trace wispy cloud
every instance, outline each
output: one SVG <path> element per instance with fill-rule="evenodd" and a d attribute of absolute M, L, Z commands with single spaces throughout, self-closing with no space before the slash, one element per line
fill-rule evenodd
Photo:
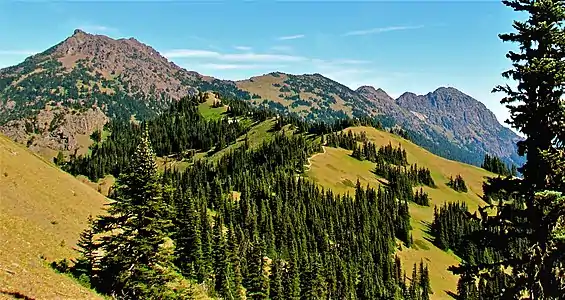
<path fill-rule="evenodd" d="M 279 40 L 291 40 L 303 38 L 306 36 L 303 34 L 296 34 L 298 35 L 283 36 L 276 38 Z"/>
<path fill-rule="evenodd" d="M 118 30 L 117 29 L 112 27 L 101 25 L 90 25 L 84 24 L 78 27 L 78 28 L 86 32 L 93 33 L 102 33 L 115 32 Z"/>
<path fill-rule="evenodd" d="M 284 65 L 273 65 L 251 64 L 217 64 L 212 63 L 208 64 L 202 64 L 198 66 L 204 68 L 202 69 L 224 70 L 245 70 L 260 69 L 271 68 L 275 69 L 280 67 L 284 67 Z"/>
<path fill-rule="evenodd" d="M 218 52 L 206 50 L 184 49 L 176 49 L 168 51 L 167 51 L 161 54 L 164 56 L 168 58 L 212 58 L 221 56 L 222 55 Z"/>
<path fill-rule="evenodd" d="M 21 56 L 23 55 L 28 56 L 33 55 L 39 53 L 39 51 L 25 50 L 0 50 L 0 55 L 7 56 Z"/>
<path fill-rule="evenodd" d="M 174 50 L 166 51 L 162 54 L 168 58 L 206 58 L 224 61 L 239 62 L 295 62 L 308 60 L 307 58 L 299 56 L 277 54 L 245 53 L 222 53 L 214 51 L 187 49 L 176 49 Z"/>
<path fill-rule="evenodd" d="M 419 29 L 424 27 L 423 25 L 419 25 L 417 26 L 395 26 L 383 27 L 367 29 L 363 30 L 351 31 L 344 34 L 342 36 L 362 35 L 376 34 L 393 31 L 411 30 L 415 29 Z"/>
<path fill-rule="evenodd" d="M 234 47 L 236 50 L 245 51 L 251 51 L 252 49 L 252 47 L 246 46 L 236 46 Z"/>

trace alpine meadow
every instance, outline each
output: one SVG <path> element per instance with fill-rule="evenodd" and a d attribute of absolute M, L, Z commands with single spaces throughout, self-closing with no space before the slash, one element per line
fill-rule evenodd
<path fill-rule="evenodd" d="M 565 300 L 565 0 L 504 0 L 500 3 L 246 3 L 236 7 L 229 3 L 131 3 L 17 2 L 0 4 L 0 24 L 15 25 L 0 35 L 0 168 L 0 299 L 352 299 Z M 461 90 L 477 95 L 496 94 L 495 102 L 480 101 Z M 347 31 L 352 25 L 370 29 Z"/>

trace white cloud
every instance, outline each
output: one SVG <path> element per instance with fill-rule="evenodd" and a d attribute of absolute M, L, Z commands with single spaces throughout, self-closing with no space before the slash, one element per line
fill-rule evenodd
<path fill-rule="evenodd" d="M 176 49 L 168 51 L 167 51 L 161 54 L 164 56 L 168 58 L 212 58 L 221 56 L 222 55 L 218 52 L 206 50 L 184 49 Z"/>
<path fill-rule="evenodd" d="M 224 54 L 219 57 L 219 59 L 229 61 L 242 61 L 263 62 L 295 62 L 307 60 L 307 58 L 299 56 L 288 55 L 272 54 L 242 53 L 244 54 Z"/>
<path fill-rule="evenodd" d="M 117 29 L 112 27 L 101 25 L 82 25 L 78 27 L 78 28 L 86 32 L 91 33 L 104 33 L 113 32 L 117 31 Z"/>
<path fill-rule="evenodd" d="M 202 69 L 224 70 L 246 70 L 261 69 L 270 68 L 274 69 L 279 68 L 285 66 L 277 65 L 272 65 L 250 64 L 218 64 L 211 63 L 207 64 L 202 64 L 197 66 L 204 68 Z"/>
<path fill-rule="evenodd" d="M 163 52 L 163 55 L 168 58 L 204 58 L 235 62 L 295 62 L 308 60 L 307 58 L 299 56 L 277 54 L 243 53 L 222 53 L 214 51 L 189 49 L 175 49 L 173 50 Z"/>
<path fill-rule="evenodd" d="M 279 40 L 291 40 L 303 38 L 306 36 L 303 34 L 296 34 L 298 35 L 283 36 L 276 38 Z"/>
<path fill-rule="evenodd" d="M 247 46 L 236 46 L 234 47 L 236 50 L 245 51 L 251 51 L 252 49 L 251 47 Z"/>
<path fill-rule="evenodd" d="M 0 50 L 0 55 L 7 56 L 28 56 L 33 55 L 39 53 L 39 51 L 27 50 Z"/>
<path fill-rule="evenodd" d="M 417 26 L 395 26 L 383 27 L 367 29 L 363 30 L 351 31 L 344 34 L 343 33 L 344 36 L 361 35 L 377 34 L 380 33 L 394 31 L 408 30 L 419 29 L 424 27 L 423 25 L 419 25 Z"/>
<path fill-rule="evenodd" d="M 274 46 L 270 47 L 270 50 L 278 52 L 290 52 L 294 49 L 292 47 L 288 46 Z"/>

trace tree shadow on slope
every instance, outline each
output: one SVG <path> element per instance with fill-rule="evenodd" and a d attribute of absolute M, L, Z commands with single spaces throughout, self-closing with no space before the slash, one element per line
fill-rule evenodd
<path fill-rule="evenodd" d="M 0 290 L 0 295 L 5 295 L 10 296 L 16 299 L 35 300 L 37 299 L 28 296 L 22 293 L 17 291 L 13 291 L 5 290 L 1 289 L 3 290 Z"/>

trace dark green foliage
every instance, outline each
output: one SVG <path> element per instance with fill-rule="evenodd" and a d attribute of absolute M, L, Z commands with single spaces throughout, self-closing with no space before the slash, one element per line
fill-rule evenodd
<path fill-rule="evenodd" d="M 97 143 L 101 142 L 102 138 L 102 134 L 100 130 L 96 130 L 91 134 L 90 138 L 96 143 Z"/>
<path fill-rule="evenodd" d="M 384 158 L 385 162 L 399 166 L 404 166 L 408 164 L 406 152 L 399 144 L 398 147 L 393 147 L 391 143 L 388 144 L 379 148 L 378 155 Z"/>
<path fill-rule="evenodd" d="M 464 180 L 461 175 L 458 175 L 454 178 L 451 176 L 448 183 L 446 184 L 449 186 L 454 190 L 458 192 L 462 192 L 466 193 L 468 190 L 468 189 Z"/>
<path fill-rule="evenodd" d="M 457 289 L 458 299 L 461 300 L 477 300 L 479 299 L 479 295 L 475 281 L 475 278 L 472 277 L 468 275 L 464 275 L 459 279 Z"/>
<path fill-rule="evenodd" d="M 211 149 L 218 151 L 235 142 L 237 138 L 249 129 L 240 122 L 228 122 L 227 118 L 216 121 L 204 119 L 199 113 L 196 104 L 200 98 L 185 97 L 171 106 L 168 112 L 146 123 L 148 128 L 152 143 L 158 156 L 175 156 L 180 159 L 191 157 L 194 150 L 207 151 Z M 72 157 L 65 169 L 73 174 L 84 174 L 94 181 L 106 174 L 119 175 L 129 164 L 134 145 L 133 141 L 141 134 L 141 126 L 127 122 L 115 121 L 106 126 L 112 133 L 104 143 L 98 143 L 91 146 L 92 154 L 88 157 Z M 238 114 L 248 113 L 244 107 L 234 106 L 229 115 L 236 118 Z M 258 111 L 257 116 L 262 117 Z"/>
<path fill-rule="evenodd" d="M 358 146 L 358 145 L 354 143 L 352 156 L 360 160 L 368 160 L 374 162 L 383 161 L 387 163 L 399 166 L 404 166 L 408 164 L 406 152 L 400 145 L 395 148 L 389 143 L 388 145 L 382 146 L 377 150 L 375 144 L 371 142 L 367 142 L 365 137 L 363 136 L 363 142 L 362 146 Z"/>
<path fill-rule="evenodd" d="M 487 154 L 484 159 L 483 164 L 480 166 L 484 169 L 503 176 L 516 176 L 517 174 L 517 170 L 515 165 L 513 165 L 510 169 L 499 157 L 495 156 L 491 156 Z"/>
<path fill-rule="evenodd" d="M 396 236 L 409 245 L 411 241 L 408 201 L 412 201 L 413 193 L 402 194 L 400 190 L 363 188 L 358 183 L 354 196 L 333 194 L 302 178 L 296 178 L 296 173 L 301 172 L 308 157 L 321 150 L 321 144 L 303 134 L 288 135 L 277 133 L 272 138 L 253 150 L 246 143 L 220 157 L 217 163 L 201 160 L 196 161 L 184 171 L 165 170 L 162 179 L 148 191 L 160 197 L 160 203 L 149 201 L 157 219 L 146 217 L 151 225 L 136 234 L 151 233 L 152 238 L 141 237 L 133 246 L 152 250 L 170 271 L 177 269 L 185 278 L 205 285 L 211 295 L 228 299 L 255 299 L 346 298 L 390 299 L 398 294 L 400 267 L 391 261 Z M 109 173 L 121 174 L 114 198 L 121 199 L 129 190 L 123 180 L 133 180 L 144 186 L 137 178 L 142 177 L 153 183 L 153 177 L 144 177 L 144 171 L 132 173 L 128 166 L 135 166 L 139 154 L 129 158 L 138 142 L 133 137 L 142 130 L 137 126 L 117 123 L 110 124 L 111 136 L 94 148 L 91 156 L 73 159 L 74 172 L 96 177 Z M 194 111 L 197 98 L 182 100 L 171 109 L 167 116 L 145 122 L 157 152 L 164 154 L 174 152 L 177 148 L 167 146 L 186 139 L 188 144 L 178 147 L 178 151 L 218 138 L 219 133 L 225 134 L 233 129 L 212 124 L 200 118 Z M 123 273 L 122 266 L 131 262 L 117 245 L 128 243 L 124 237 L 135 234 L 129 228 L 137 222 L 125 227 L 126 232 L 102 243 L 109 254 L 101 259 L 99 276 L 101 291 L 135 289 L 137 293 L 160 293 L 164 291 L 146 289 L 147 280 L 133 288 L 116 276 Z M 281 127 L 291 124 L 297 132 L 326 133 L 331 143 L 348 144 L 366 139 L 362 134 L 356 136 L 330 132 L 335 128 L 373 121 L 363 120 L 337 122 L 332 125 L 305 122 L 290 116 L 281 116 L 276 124 Z M 269 111 L 251 109 L 235 100 L 229 104 L 229 115 L 250 117 L 262 120 L 273 115 Z M 133 200 L 116 204 L 124 215 L 141 214 L 140 220 L 151 210 L 141 210 L 145 202 Z M 174 256 L 160 254 L 154 248 L 160 238 L 172 238 Z M 137 270 L 126 282 L 133 282 L 144 276 L 154 277 L 153 269 L 149 267 Z M 113 215 L 99 224 L 104 228 L 121 220 Z M 166 272 L 160 280 L 175 280 L 179 274 Z M 240 196 L 234 201 L 230 191 L 240 191 Z M 207 126 L 215 129 L 191 134 Z M 168 133 L 185 127 L 187 132 Z M 193 118 L 183 126 L 183 118 Z M 133 202 L 140 202 L 140 208 L 133 207 Z M 417 167 L 411 176 L 418 177 Z M 147 260 L 154 259 L 147 253 Z"/>
<path fill-rule="evenodd" d="M 420 184 L 435 188 L 436 186 L 429 169 L 423 167 L 419 167 L 415 164 L 411 165 L 408 169 L 405 165 L 404 167 L 392 165 L 387 163 L 383 160 L 378 160 L 376 164 L 375 173 L 376 174 L 386 179 L 390 182 L 404 182 L 412 187 Z"/>
<path fill-rule="evenodd" d="M 61 151 L 59 151 L 56 157 L 53 159 L 55 164 L 60 166 L 64 166 L 64 165 L 66 161 L 64 155 Z"/>
<path fill-rule="evenodd" d="M 463 265 L 452 268 L 455 273 L 481 277 L 493 276 L 500 272 L 501 266 L 512 270 L 505 288 L 497 287 L 502 299 L 515 299 L 527 292 L 532 299 L 562 299 L 565 294 L 565 283 L 563 275 L 563 265 L 565 251 L 563 218 L 565 214 L 565 148 L 565 125 L 563 121 L 565 110 L 563 105 L 565 66 L 564 37 L 565 1 L 543 1 L 509 0 L 503 3 L 521 14 L 520 20 L 513 23 L 515 32 L 498 35 L 504 41 L 518 44 L 517 50 L 509 51 L 507 56 L 512 62 L 512 68 L 501 75 L 506 78 L 510 78 L 517 82 L 516 88 L 506 85 L 498 86 L 493 90 L 507 94 L 500 102 L 507 105 L 511 112 L 510 125 L 525 135 L 526 139 L 518 143 L 518 154 L 526 157 L 526 164 L 518 170 L 524 175 L 522 180 L 492 180 L 489 185 L 489 194 L 501 197 L 499 203 L 486 207 L 496 209 L 496 215 L 488 215 L 485 208 L 480 208 L 481 213 L 480 224 L 482 229 L 473 238 L 501 251 L 503 255 L 491 263 Z"/>
<path fill-rule="evenodd" d="M 427 193 L 421 188 L 419 189 L 421 190 L 417 190 L 414 195 L 414 199 L 413 202 L 419 205 L 425 206 L 429 206 L 429 197 Z"/>
<path fill-rule="evenodd" d="M 205 284 L 211 288 L 214 294 L 229 299 L 241 297 L 245 286 L 247 298 L 262 299 L 270 296 L 293 300 L 305 295 L 341 298 L 347 295 L 365 295 L 373 299 L 387 299 L 396 293 L 396 281 L 390 256 L 394 250 L 394 237 L 403 234 L 405 240 L 409 240 L 409 215 L 406 201 L 398 203 L 393 191 L 357 187 L 355 197 L 334 195 L 329 191 L 320 190 L 315 184 L 293 177 L 297 167 L 301 167 L 312 153 L 321 150 L 319 144 L 313 143 L 300 135 L 289 137 L 277 133 L 274 138 L 257 149 L 238 148 L 222 157 L 218 164 L 199 161 L 182 173 L 168 169 L 164 175 L 176 187 L 174 200 L 173 228 L 177 228 L 172 237 L 176 245 L 176 265 L 184 276 Z M 235 190 L 242 192 L 239 200 L 235 202 L 221 192 Z M 213 208 L 217 216 L 211 221 L 207 212 Z M 225 232 L 220 231 L 221 226 L 227 228 Z M 358 282 L 354 278 L 365 278 Z"/>
<path fill-rule="evenodd" d="M 359 134 L 353 133 L 351 130 L 346 132 L 340 132 L 328 134 L 325 137 L 326 142 L 327 146 L 332 147 L 340 147 L 345 149 L 352 150 L 357 146 L 357 142 L 365 142 L 367 139 L 365 131 Z"/>
<path fill-rule="evenodd" d="M 189 296 L 184 292 L 176 293 L 170 285 L 180 285 L 181 283 L 173 264 L 174 242 L 169 238 L 172 229 L 171 214 L 171 204 L 164 200 L 171 198 L 165 193 L 172 193 L 171 189 L 163 185 L 157 172 L 154 155 L 150 145 L 148 134 L 146 132 L 134 155 L 128 172 L 121 174 L 117 181 L 112 197 L 115 201 L 111 203 L 108 211 L 109 215 L 100 217 L 97 222 L 97 229 L 106 234 L 102 239 L 100 245 L 103 255 L 100 260 L 99 265 L 97 289 L 105 293 L 117 295 L 124 299 L 145 299 L 149 298 L 170 299 L 183 299 Z M 118 228 L 119 232 L 110 232 Z"/>
<path fill-rule="evenodd" d="M 493 249 L 475 242 L 470 237 L 480 229 L 480 224 L 469 212 L 465 203 L 456 203 L 450 202 L 438 208 L 434 207 L 434 219 L 431 225 L 431 233 L 434 238 L 434 243 L 440 248 L 444 250 L 450 249 L 465 261 L 471 263 L 486 262 L 490 262 L 501 254 Z"/>

